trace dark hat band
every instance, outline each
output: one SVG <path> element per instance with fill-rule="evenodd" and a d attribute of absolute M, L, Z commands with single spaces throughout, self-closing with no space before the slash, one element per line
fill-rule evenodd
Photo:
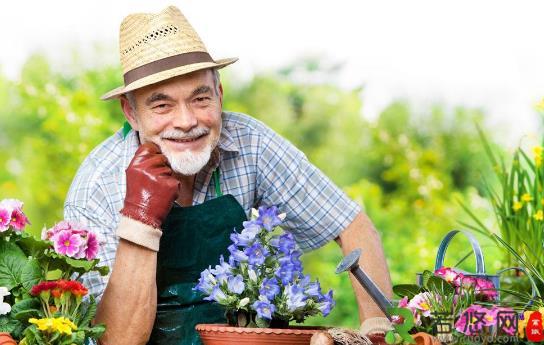
<path fill-rule="evenodd" d="M 159 60 L 154 61 L 131 70 L 123 74 L 125 86 L 147 76 L 178 67 L 179 67 L 196 63 L 211 62 L 215 62 L 207 52 L 190 52 L 164 58 Z"/>

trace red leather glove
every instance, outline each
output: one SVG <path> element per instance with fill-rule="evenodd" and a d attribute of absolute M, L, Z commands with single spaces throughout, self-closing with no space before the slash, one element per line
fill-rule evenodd
<path fill-rule="evenodd" d="M 173 176 L 173 172 L 168 164 L 167 159 L 161 152 L 160 148 L 156 144 L 148 142 L 140 146 L 136 152 L 129 166 L 126 170 L 126 175 L 127 185 L 124 206 L 120 213 L 125 216 L 156 228 L 160 228 L 179 194 L 179 186 L 180 182 Z"/>

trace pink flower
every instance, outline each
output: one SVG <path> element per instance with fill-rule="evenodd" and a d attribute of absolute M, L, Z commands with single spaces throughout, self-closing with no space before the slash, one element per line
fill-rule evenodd
<path fill-rule="evenodd" d="M 6 231 L 10 226 L 14 229 L 19 231 L 23 230 L 26 224 L 30 224 L 26 216 L 22 210 L 23 204 L 20 200 L 14 199 L 5 199 L 0 202 L 0 232 Z"/>
<path fill-rule="evenodd" d="M 11 216 L 11 221 L 10 225 L 15 229 L 19 231 L 23 230 L 26 225 L 30 223 L 28 219 L 21 209 L 14 209 Z"/>
<path fill-rule="evenodd" d="M 53 238 L 54 242 L 54 249 L 58 254 L 65 255 L 69 257 L 73 257 L 79 252 L 80 248 L 84 241 L 78 234 L 73 234 L 68 230 L 62 230 Z"/>
<path fill-rule="evenodd" d="M 468 335 L 475 335 L 480 333 L 484 327 L 489 327 L 494 325 L 496 317 L 496 312 L 493 311 L 479 305 L 473 304 L 466 309 L 462 312 L 460 317 L 455 324 L 455 329 L 461 333 Z"/>
<path fill-rule="evenodd" d="M 476 277 L 465 276 L 462 281 L 462 289 L 467 291 L 474 290 L 474 293 L 479 296 L 485 301 L 492 301 L 498 299 L 498 293 L 492 281 L 484 278 Z"/>
<path fill-rule="evenodd" d="M 64 230 L 72 230 L 73 228 L 78 226 L 78 224 L 63 220 L 56 224 L 55 225 L 55 226 L 50 229 L 44 229 L 42 232 L 42 239 L 47 240 L 48 240 L 52 239 L 55 235 Z"/>
<path fill-rule="evenodd" d="M 89 232 L 87 238 L 87 246 L 85 254 L 85 256 L 87 260 L 91 260 L 95 259 L 98 253 L 99 246 L 99 242 L 95 233 L 93 232 Z"/>
<path fill-rule="evenodd" d="M 502 322 L 497 322 L 496 325 L 498 324 L 501 326 L 499 332 L 512 336 L 516 334 L 517 330 L 515 319 L 517 317 L 515 316 L 516 312 L 512 308 L 496 306 L 493 306 L 490 312 L 493 316 L 495 321 L 499 315 L 502 319 Z"/>
<path fill-rule="evenodd" d="M 399 300 L 398 307 L 404 308 L 408 307 L 408 304 L 409 300 L 407 296 L 403 297 L 400 301 Z"/>
<path fill-rule="evenodd" d="M 436 270 L 435 270 L 434 274 L 439 277 L 440 277 L 449 283 L 456 287 L 460 287 L 462 280 L 463 282 L 464 275 L 460 272 L 459 272 L 452 268 L 446 267 L 442 267 Z"/>
<path fill-rule="evenodd" d="M 415 310 L 419 310 L 423 316 L 428 317 L 432 316 L 431 315 L 431 300 L 433 297 L 431 293 L 427 292 L 423 292 L 416 295 L 409 301 L 408 306 L 411 309 Z"/>
<path fill-rule="evenodd" d="M 497 299 L 498 297 L 498 293 L 492 281 L 489 280 L 484 278 L 476 278 L 475 281 L 475 293 L 484 297 L 484 300 L 488 301 L 492 301 Z"/>
<path fill-rule="evenodd" d="M 3 232 L 9 229 L 11 220 L 11 211 L 6 208 L 2 208 L 0 204 L 0 232 Z"/>
<path fill-rule="evenodd" d="M 97 234 L 89 230 L 83 225 L 76 222 L 68 221 L 61 221 L 52 228 L 42 230 L 42 239 L 52 241 L 56 252 L 60 254 L 69 256 L 78 259 L 93 260 L 97 255 L 101 242 Z M 77 239 L 75 243 L 75 247 L 71 247 L 68 242 L 64 243 L 63 241 L 68 241 L 67 238 Z M 68 252 L 70 252 L 65 254 L 67 245 L 69 247 Z M 62 242 L 60 239 L 61 233 L 63 237 Z"/>

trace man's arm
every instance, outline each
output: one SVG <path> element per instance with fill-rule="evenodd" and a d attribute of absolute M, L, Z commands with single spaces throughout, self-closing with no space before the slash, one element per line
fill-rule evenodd
<path fill-rule="evenodd" d="M 335 239 L 341 248 L 344 255 L 348 254 L 356 248 L 361 248 L 362 252 L 361 257 L 359 262 L 361 267 L 381 289 L 389 299 L 392 295 L 392 290 L 391 281 L 380 237 L 369 218 L 361 211 L 349 226 Z M 354 290 L 359 308 L 360 321 L 373 317 L 383 317 L 384 315 L 368 294 L 356 280 L 354 276 L 350 273 L 351 282 Z"/>
<path fill-rule="evenodd" d="M 157 301 L 156 273 L 157 253 L 162 233 L 159 229 L 161 226 L 179 193 L 179 181 L 175 178 L 165 156 L 161 154 L 160 148 L 152 143 L 145 143 L 139 147 L 126 172 L 127 188 L 121 220 L 117 232 L 120 239 L 111 275 L 97 311 L 96 322 L 104 322 L 107 330 L 99 342 L 104 345 L 137 345 L 147 343 L 150 336 L 155 318 Z"/>
<path fill-rule="evenodd" d="M 113 344 L 117 345 L 128 344 L 132 345 L 145 344 L 149 338 L 155 318 L 157 298 L 157 292 L 155 280 L 156 274 L 157 252 L 122 239 L 121 239 L 118 246 L 115 263 L 105 291 L 99 304 L 95 320 L 96 323 L 103 323 L 107 325 L 106 332 L 100 340 L 101 344 L 108 345 Z"/>

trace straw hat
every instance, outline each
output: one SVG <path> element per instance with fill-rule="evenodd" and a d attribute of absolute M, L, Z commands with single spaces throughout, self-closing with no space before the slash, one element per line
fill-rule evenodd
<path fill-rule="evenodd" d="M 221 68 L 233 63 L 239 59 L 235 58 L 213 60 L 207 51 L 205 46 L 196 32 L 178 8 L 170 6 L 157 14 L 142 13 L 132 14 L 126 17 L 121 24 L 119 42 L 120 58 L 123 71 L 124 85 L 104 94 L 100 99 L 105 100 L 117 98 L 127 92 L 152 84 L 177 76 L 208 68 Z"/>

